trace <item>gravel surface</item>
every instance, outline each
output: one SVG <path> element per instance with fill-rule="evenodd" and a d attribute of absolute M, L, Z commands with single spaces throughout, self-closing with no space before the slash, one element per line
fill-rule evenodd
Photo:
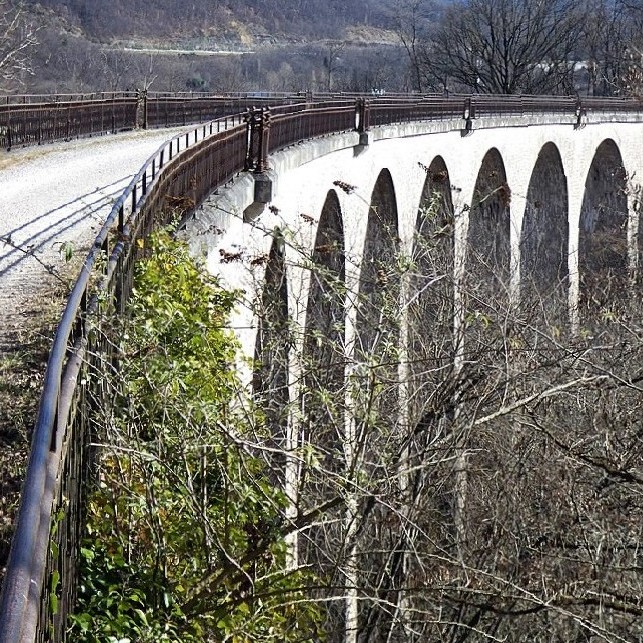
<path fill-rule="evenodd" d="M 64 258 L 64 249 L 72 247 L 75 258 L 84 256 L 109 212 L 112 204 L 142 165 L 167 139 L 185 128 L 143 131 L 21 149 L 0 153 L 0 355 L 11 349 L 15 330 L 24 324 L 25 317 L 37 315 L 42 302 L 60 283 L 60 276 L 69 277 Z"/>

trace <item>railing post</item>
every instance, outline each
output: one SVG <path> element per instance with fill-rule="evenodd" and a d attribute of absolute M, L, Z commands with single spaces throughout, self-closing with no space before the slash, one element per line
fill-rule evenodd
<path fill-rule="evenodd" d="M 244 169 L 256 173 L 264 172 L 267 168 L 267 157 L 269 145 L 270 111 L 266 108 L 249 108 L 246 115 L 247 147 L 246 160 Z"/>
<path fill-rule="evenodd" d="M 472 102 L 471 97 L 468 97 L 465 101 L 463 112 L 463 118 L 465 121 L 465 126 L 463 132 L 468 133 L 472 132 L 472 120 L 474 116 L 473 112 L 474 108 Z"/>
<path fill-rule="evenodd" d="M 270 111 L 266 108 L 249 108 L 245 116 L 246 126 L 246 158 L 244 167 L 245 171 L 252 171 L 254 175 L 254 205 L 257 209 L 251 218 L 255 217 L 262 211 L 264 206 L 272 200 L 272 181 L 266 172 L 268 168 L 267 159 L 269 148 Z M 248 213 L 244 213 L 244 220 L 251 220 L 246 218 Z"/>
<path fill-rule="evenodd" d="M 136 127 L 141 127 L 144 129 L 148 129 L 148 102 L 147 89 L 137 91 Z"/>
<path fill-rule="evenodd" d="M 269 145 L 270 119 L 270 112 L 269 108 L 263 108 L 260 110 L 259 131 L 259 146 L 257 164 L 254 171 L 256 173 L 263 173 L 268 167 L 267 160 Z"/>
<path fill-rule="evenodd" d="M 575 112 L 576 122 L 573 129 L 580 129 L 583 127 L 584 121 L 585 110 L 579 97 L 576 103 Z"/>
<path fill-rule="evenodd" d="M 358 98 L 355 105 L 356 115 L 355 113 L 356 127 L 357 131 L 361 134 L 367 132 L 370 128 L 370 118 L 368 101 L 364 98 Z"/>
<path fill-rule="evenodd" d="M 12 136 L 11 132 L 12 126 L 12 121 L 11 117 L 12 113 L 11 107 L 9 104 L 9 99 L 7 96 L 7 123 L 6 127 L 7 127 L 6 131 L 7 143 L 7 150 L 10 151 L 12 147 Z"/>

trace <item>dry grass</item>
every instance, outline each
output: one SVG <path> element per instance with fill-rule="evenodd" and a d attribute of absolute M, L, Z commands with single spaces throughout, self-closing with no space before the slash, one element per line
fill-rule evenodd
<path fill-rule="evenodd" d="M 48 147 L 26 148 L 21 148 L 14 150 L 10 153 L 5 150 L 0 150 L 0 170 L 3 170 L 17 166 L 22 163 L 40 158 L 56 150 L 53 146 Z"/>

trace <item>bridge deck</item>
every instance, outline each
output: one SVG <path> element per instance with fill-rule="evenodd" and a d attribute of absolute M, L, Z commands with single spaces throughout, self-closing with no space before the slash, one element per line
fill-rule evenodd
<path fill-rule="evenodd" d="M 43 303 L 65 276 L 74 277 L 66 274 L 65 250 L 69 249 L 77 260 L 82 260 L 110 210 L 112 204 L 144 162 L 165 141 L 182 129 L 141 131 L 0 153 L 0 307 L 0 356 L 12 347 L 16 330 L 24 326 L 26 316 L 37 315 Z"/>

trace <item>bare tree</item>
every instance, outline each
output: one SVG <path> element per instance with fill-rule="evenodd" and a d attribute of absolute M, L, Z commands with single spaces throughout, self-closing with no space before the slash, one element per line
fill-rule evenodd
<path fill-rule="evenodd" d="M 620 82 L 619 93 L 623 95 L 632 95 L 639 96 L 643 94 L 643 3 L 639 0 L 622 0 L 624 20 L 626 24 L 625 32 L 626 40 L 622 50 L 623 63 L 620 67 Z"/>
<path fill-rule="evenodd" d="M 619 84 L 627 39 L 627 27 L 624 7 L 621 2 L 609 3 L 602 0 L 597 0 L 589 4 L 589 11 L 583 27 L 583 39 L 586 52 L 585 56 L 587 75 L 587 93 L 594 95 L 611 95 L 619 93 Z"/>
<path fill-rule="evenodd" d="M 327 45 L 327 53 L 324 58 L 323 63 L 326 74 L 326 91 L 330 92 L 333 88 L 333 83 L 336 73 L 341 67 L 341 57 L 345 47 L 345 43 L 338 41 L 329 41 Z"/>
<path fill-rule="evenodd" d="M 575 0 L 557 0 L 553 2 L 526 0 L 468 0 L 448 8 L 429 54 L 431 62 L 440 72 L 468 90 L 483 93 L 528 93 L 567 92 L 573 90 L 573 75 L 577 43 L 582 21 Z"/>
<path fill-rule="evenodd" d="M 408 56 L 413 89 L 419 92 L 423 91 L 426 87 L 427 66 L 422 63 L 427 59 L 423 54 L 428 38 L 428 8 L 426 0 L 406 0 L 396 6 L 394 14 L 395 30 Z"/>
<path fill-rule="evenodd" d="M 289 402 L 299 416 L 303 406 L 296 524 L 300 542 L 298 564 L 318 575 L 312 595 L 324 605 L 330 641 L 539 641 L 638 640 L 641 634 L 639 529 L 643 515 L 640 428 L 643 334 L 636 312 L 618 302 L 604 271 L 612 262 L 608 252 L 581 258 L 595 274 L 592 298 L 601 303 L 584 322 L 577 337 L 570 333 L 559 280 L 567 276 L 549 274 L 550 248 L 531 249 L 546 254 L 528 264 L 535 266 L 523 307 L 512 301 L 508 266 L 509 234 L 500 233 L 510 196 L 492 158 L 470 209 L 453 213 L 444 167 L 426 168 L 431 184 L 418 219 L 413 255 L 407 258 L 399 248 L 386 197 L 371 197 L 376 220 L 361 261 L 360 290 L 350 302 L 357 307 L 356 351 L 344 343 L 343 315 L 346 293 L 342 271 L 356 258 L 342 254 L 340 232 L 320 236 L 312 258 L 300 247 L 301 265 L 309 267 L 315 287 L 308 303 L 306 328 L 289 327 L 292 333 L 304 333 L 299 395 Z M 452 261 L 454 220 L 468 217 L 468 259 L 461 274 Z M 602 245 L 620 248 L 620 225 Z"/>
<path fill-rule="evenodd" d="M 100 53 L 101 66 L 104 79 L 111 91 L 116 91 L 123 88 L 132 66 L 132 56 L 124 51 L 114 50 L 112 51 L 103 49 Z"/>
<path fill-rule="evenodd" d="M 330 190 L 320 215 L 300 213 L 299 221 L 261 230 L 270 240 L 258 255 L 220 251 L 221 261 L 247 268 L 258 287 L 245 290 L 258 317 L 253 405 L 229 381 L 227 392 L 235 402 L 235 420 L 214 414 L 205 422 L 192 420 L 203 462 L 179 440 L 189 413 L 176 385 L 176 357 L 166 387 L 175 390 L 172 431 L 146 364 L 135 364 L 158 420 L 159 436 L 123 393 L 124 405 L 138 430 L 138 447 L 120 450 L 140 456 L 150 446 L 171 444 L 178 455 L 169 481 L 187 492 L 180 511 L 159 511 L 155 503 L 164 497 L 155 485 L 147 503 L 134 498 L 152 527 L 142 529 L 133 521 L 128 532 L 145 555 L 153 545 L 169 571 L 180 561 L 201 558 L 206 569 L 186 595 L 177 594 L 186 627 L 206 609 L 209 627 L 219 627 L 230 608 L 243 604 L 250 621 L 266 611 L 291 615 L 293 640 L 321 640 L 315 630 L 301 630 L 293 605 L 313 607 L 308 616 L 334 642 L 369 643 L 522 641 L 551 642 L 637 641 L 642 637 L 641 526 L 643 522 L 643 444 L 641 437 L 643 338 L 639 297 L 628 305 L 626 287 L 612 288 L 613 249 L 622 248 L 624 203 L 620 198 L 604 216 L 614 225 L 585 226 L 596 244 L 580 243 L 579 260 L 595 277 L 586 281 L 596 302 L 573 335 L 564 309 L 548 302 L 567 299 L 558 282 L 569 278 L 546 265 L 569 251 L 567 245 L 524 243 L 532 287 L 523 289 L 524 305 L 512 300 L 508 209 L 510 195 L 496 158 L 491 154 L 478 177 L 473 204 L 455 212 L 444 161 L 429 165 L 410 256 L 398 236 L 396 206 L 390 180 L 383 172 L 372 193 L 363 254 L 346 250 L 339 198 Z M 243 487 L 225 497 L 238 503 L 251 493 L 253 522 L 215 506 L 236 480 L 219 472 L 223 463 L 237 453 L 252 456 L 252 466 L 233 467 Z M 141 458 L 141 466 L 117 468 L 129 479 L 143 472 L 154 485 L 169 465 L 165 457 Z M 197 352 L 182 364 L 199 394 L 211 376 L 226 377 L 220 359 L 211 373 L 194 376 Z M 164 313 L 194 352 L 201 332 L 187 333 L 172 307 Z M 175 342 L 155 340 L 129 353 L 135 358 L 169 350 Z M 191 556 L 179 558 L 166 544 L 166 533 L 177 532 Z M 198 538 L 175 527 L 180 513 L 189 515 Z M 219 524 L 240 530 L 238 538 L 214 538 Z M 368 199 L 353 186 L 335 182 L 352 199 Z M 309 291 L 298 289 L 296 271 L 308 271 Z M 120 503 L 126 489 L 140 489 L 138 481 L 114 487 Z M 306 312 L 304 324 L 290 318 L 292 308 Z M 274 578 L 292 578 L 295 586 L 274 585 Z M 540 197 L 528 194 L 531 209 L 541 208 Z M 163 592 L 154 599 L 163 618 Z M 224 438 L 226 448 L 205 452 Z M 466 243 L 466 262 L 455 250 Z M 306 241 L 317 224 L 314 247 Z M 256 511 L 270 501 L 268 516 Z M 360 275 L 350 288 L 347 274 Z M 285 555 L 286 537 L 293 549 Z"/>
<path fill-rule="evenodd" d="M 639 1 L 616 0 L 612 2 L 605 0 L 593 0 L 587 3 L 587 13 L 582 32 L 583 56 L 587 72 L 587 93 L 594 95 L 638 95 L 641 91 L 643 40 L 643 6 Z"/>
<path fill-rule="evenodd" d="M 31 72 L 31 62 L 30 55 L 37 42 L 36 36 L 38 29 L 35 23 L 25 12 L 21 3 L 15 3 L 10 0 L 0 0 L 0 89 L 9 89 L 21 82 L 23 77 Z"/>
<path fill-rule="evenodd" d="M 144 59 L 138 57 L 135 61 L 135 69 L 138 76 L 137 84 L 141 90 L 148 91 L 157 78 L 158 74 L 156 70 L 156 64 L 157 60 L 155 54 L 151 53 Z"/>

